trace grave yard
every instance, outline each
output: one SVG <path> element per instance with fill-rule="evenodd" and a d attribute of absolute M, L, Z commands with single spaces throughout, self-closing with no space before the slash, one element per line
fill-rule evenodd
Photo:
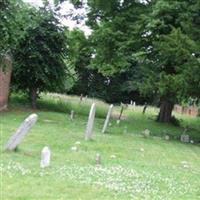
<path fill-rule="evenodd" d="M 3 186 L 0 196 L 0 200 L 27 200 L 42 199 L 40 200 L 53 199 L 62 200 L 69 199 L 92 199 L 99 200 L 120 199 L 124 200 L 133 199 L 163 199 L 188 199 L 193 200 L 200 199 L 200 150 L 198 142 L 199 124 L 199 118 L 193 118 L 182 116 L 182 124 L 191 124 L 191 130 L 187 133 L 194 138 L 195 144 L 187 143 L 189 144 L 181 143 L 179 138 L 184 129 L 179 127 L 157 123 L 153 120 L 156 109 L 148 108 L 145 114 L 142 114 L 142 108 L 136 106 L 135 110 L 131 107 L 125 109 L 122 115 L 124 118 L 118 124 L 115 115 L 120 115 L 120 106 L 114 106 L 113 111 L 114 117 L 111 118 L 104 134 L 102 131 L 106 116 L 99 117 L 98 109 L 102 107 L 108 109 L 109 105 L 105 105 L 97 101 L 95 105 L 97 109 L 91 139 L 85 138 L 86 127 L 88 118 L 89 110 L 84 114 L 79 114 L 77 109 L 74 105 L 74 116 L 71 120 L 71 112 L 53 112 L 41 110 L 32 111 L 24 106 L 12 107 L 9 111 L 1 113 L 1 138 L 0 142 L 1 148 L 1 161 L 0 165 L 1 179 L 1 188 Z M 32 113 L 38 114 L 38 119 L 15 151 L 4 152 L 3 149 L 6 143 L 24 120 Z M 49 166 L 45 168 L 40 167 L 41 152 L 44 146 L 48 146 L 51 152 L 51 160 Z M 150 132 L 146 137 L 142 134 L 146 128 Z M 86 107 L 84 102 L 78 106 Z M 170 136 L 166 141 L 165 134 Z M 92 100 L 87 100 L 90 104 Z"/>

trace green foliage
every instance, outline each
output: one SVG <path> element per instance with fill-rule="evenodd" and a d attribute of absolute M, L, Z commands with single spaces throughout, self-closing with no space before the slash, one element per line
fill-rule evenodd
<path fill-rule="evenodd" d="M 18 90 L 21 90 L 28 93 L 36 92 L 38 94 L 42 91 L 59 91 L 63 90 L 67 71 L 66 69 L 66 65 L 64 61 L 67 53 L 65 31 L 55 15 L 52 10 L 48 10 L 48 8 L 41 8 L 37 10 L 35 9 L 29 13 L 29 16 L 32 20 L 32 25 L 27 28 L 25 36 L 20 40 L 14 54 L 15 62 L 15 66 L 13 72 L 13 82 Z"/>
<path fill-rule="evenodd" d="M 23 38 L 25 31 L 26 27 L 29 23 L 25 23 L 29 20 L 29 18 L 27 14 L 28 9 L 27 5 L 20 0 L 4 0 L 0 1 L 0 39 L 1 37 L 0 44 L 0 62 L 4 56 L 8 54 L 12 54 L 12 50 L 16 47 L 20 38 Z"/>
<path fill-rule="evenodd" d="M 97 1 L 91 0 L 87 2 L 89 7 L 88 19 L 88 23 L 94 30 L 91 37 L 95 56 L 91 61 L 91 66 L 98 69 L 104 76 L 109 76 L 118 73 L 128 73 L 127 81 L 125 81 L 124 88 L 130 91 L 131 89 L 135 90 L 139 89 L 141 94 L 152 99 L 152 97 L 156 98 L 161 101 L 165 100 L 173 104 L 191 96 L 194 97 L 199 97 L 200 93 L 199 91 L 200 78 L 199 74 L 200 66 L 199 48 L 200 44 L 199 32 L 200 28 L 199 24 L 200 16 L 200 3 L 196 1 L 173 1 L 163 0 L 147 1 L 145 4 L 140 1 L 124 1 L 121 3 L 118 1 L 111 1 L 107 4 L 103 4 L 103 1 Z"/>

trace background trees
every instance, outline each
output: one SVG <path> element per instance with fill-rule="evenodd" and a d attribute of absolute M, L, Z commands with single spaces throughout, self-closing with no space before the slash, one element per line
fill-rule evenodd
<path fill-rule="evenodd" d="M 134 1 L 126 0 L 122 1 L 116 0 L 109 1 L 101 0 L 87 0 L 87 23 L 93 31 L 91 36 L 85 37 L 84 33 L 78 30 L 68 31 L 63 28 L 56 11 L 63 0 L 57 0 L 54 11 L 49 7 L 47 0 L 44 8 L 37 9 L 29 7 L 21 2 L 4 0 L 0 4 L 1 14 L 0 26 L 2 39 L 0 43 L 1 53 L 13 50 L 16 63 L 14 70 L 13 83 L 17 89 L 29 94 L 34 108 L 37 95 L 42 91 L 58 91 L 66 92 L 66 85 L 73 86 L 69 93 L 82 94 L 102 98 L 109 102 L 128 101 L 132 99 L 142 103 L 146 102 L 160 104 L 160 112 L 158 116 L 158 122 L 170 122 L 174 104 L 186 99 L 200 97 L 200 31 L 200 2 L 193 0 L 189 1 L 183 0 L 174 1 L 170 0 Z M 77 9 L 85 5 L 83 1 L 71 0 Z M 72 72 L 71 80 L 67 75 Z M 21 11 L 17 13 L 16 6 Z"/>
<path fill-rule="evenodd" d="M 27 93 L 31 100 L 33 109 L 36 107 L 36 101 L 38 94 L 42 91 L 59 91 L 64 87 L 66 75 L 66 66 L 64 60 L 67 53 L 66 44 L 66 40 L 65 29 L 61 25 L 59 21 L 56 17 L 54 12 L 47 7 L 38 9 L 30 8 L 29 17 L 31 18 L 32 22 L 31 26 L 28 26 L 25 36 L 20 40 L 18 45 L 14 53 L 15 62 L 15 66 L 13 72 L 13 83 L 17 90 L 21 90 Z"/>
<path fill-rule="evenodd" d="M 200 4 L 196 1 L 176 1 L 158 0 L 142 2 L 138 1 L 109 1 L 109 2 L 89 0 L 88 3 L 89 8 L 88 19 L 88 24 L 94 29 L 91 37 L 93 48 L 93 52 L 95 56 L 91 59 L 91 66 L 95 68 L 105 76 L 112 76 L 116 74 L 128 73 L 125 80 L 122 79 L 125 89 L 132 89 L 140 92 L 140 94 L 152 100 L 153 96 L 160 105 L 160 112 L 158 116 L 158 121 L 163 122 L 170 122 L 174 104 L 180 102 L 184 99 L 190 97 L 199 97 L 200 94 L 199 89 L 200 81 L 199 32 L 200 19 L 199 14 Z"/>

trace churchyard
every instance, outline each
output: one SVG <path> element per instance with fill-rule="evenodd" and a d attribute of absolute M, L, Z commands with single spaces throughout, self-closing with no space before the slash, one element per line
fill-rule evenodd
<path fill-rule="evenodd" d="M 157 108 L 147 107 L 145 114 L 142 113 L 144 106 L 130 105 L 124 109 L 119 122 L 119 117 L 121 109 L 121 105 L 115 105 L 110 108 L 111 117 L 106 116 L 110 105 L 95 99 L 80 99 L 80 97 L 50 94 L 46 95 L 42 94 L 41 98 L 38 102 L 39 109 L 33 111 L 22 97 L 12 97 L 9 109 L 1 113 L 1 137 L 0 142 L 1 148 L 0 157 L 1 189 L 0 200 L 45 200 L 49 199 L 60 200 L 72 199 L 77 200 L 81 199 L 108 200 L 112 199 L 127 200 L 131 199 L 138 200 L 142 199 L 153 200 L 169 199 L 194 200 L 200 199 L 200 150 L 199 146 L 200 136 L 200 117 L 194 118 L 174 113 L 180 121 L 180 127 L 155 122 L 155 117 L 158 112 Z M 24 120 L 34 112 L 39 117 L 31 128 L 13 151 L 5 151 L 5 145 Z M 185 129 L 190 138 L 187 144 L 180 141 L 181 136 Z M 97 112 L 91 111 L 88 123 L 88 117 L 92 103 Z"/>

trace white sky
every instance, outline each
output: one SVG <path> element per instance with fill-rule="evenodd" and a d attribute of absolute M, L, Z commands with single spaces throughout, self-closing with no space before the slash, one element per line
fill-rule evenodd
<path fill-rule="evenodd" d="M 66 26 L 71 30 L 76 27 L 80 28 L 83 32 L 84 30 L 85 35 L 90 35 L 91 33 L 91 29 L 85 25 L 85 22 L 83 21 L 79 24 L 75 23 L 77 22 L 72 20 L 65 18 L 63 19 L 62 20 L 62 24 Z M 86 10 L 84 9 L 75 10 L 74 6 L 70 3 L 67 1 L 66 1 L 63 3 L 62 4 L 60 12 L 63 15 L 65 15 L 71 11 L 73 11 L 73 13 L 80 14 L 86 14 Z M 42 0 L 23 0 L 23 1 L 31 4 L 35 6 L 42 6 Z M 53 0 L 49 0 L 50 3 L 54 1 Z"/>

